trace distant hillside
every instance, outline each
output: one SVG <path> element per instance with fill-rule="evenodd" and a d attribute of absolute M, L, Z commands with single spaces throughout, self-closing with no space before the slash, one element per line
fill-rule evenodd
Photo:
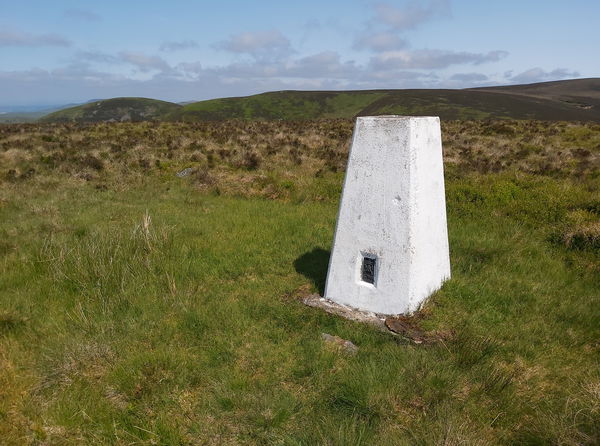
<path fill-rule="evenodd" d="M 569 121 L 600 121 L 600 79 L 583 79 L 524 85 L 456 90 L 444 89 L 383 90 L 357 91 L 285 91 L 264 93 L 246 97 L 225 98 L 189 103 L 182 105 L 148 99 L 134 98 L 122 98 L 100 101 L 56 112 L 42 118 L 42 122 L 80 122 L 156 120 L 179 121 L 216 121 L 230 119 L 298 120 L 326 118 L 352 118 L 356 116 L 392 114 L 407 115 L 434 115 L 446 120 L 488 119 L 527 119 Z"/>
<path fill-rule="evenodd" d="M 459 90 L 429 89 L 356 91 L 334 92 L 330 91 L 316 92 L 292 91 L 272 92 L 246 97 L 218 99 L 198 102 L 186 105 L 166 116 L 165 119 L 186 121 L 236 119 L 307 119 L 389 114 L 412 115 L 434 115 L 446 119 L 478 119 L 493 118 L 600 121 L 600 99 L 595 99 L 593 95 L 600 89 L 600 79 L 591 79 L 584 84 L 578 81 L 559 81 L 557 86 L 550 88 L 544 84 L 533 84 L 529 86 L 517 86 Z"/>
<path fill-rule="evenodd" d="M 596 78 L 589 78 L 564 81 L 556 81 L 532 84 L 472 89 L 472 91 L 483 91 L 523 96 L 531 98 L 535 98 L 546 99 L 572 107 L 584 110 L 600 111 L 600 79 Z"/>
<path fill-rule="evenodd" d="M 37 112 L 4 112 L 0 113 L 0 123 L 19 123 L 36 122 L 42 117 L 48 114 L 48 112 L 35 111 Z"/>
<path fill-rule="evenodd" d="M 43 117 L 51 113 L 76 106 L 81 104 L 75 104 L 68 104 L 49 106 L 24 106 L 6 107 L 4 110 L 0 111 L 0 123 L 21 123 L 34 122 L 38 121 Z"/>
<path fill-rule="evenodd" d="M 181 107 L 180 105 L 168 102 L 153 99 L 141 98 L 115 98 L 113 99 L 103 100 L 92 102 L 51 113 L 41 118 L 39 122 L 75 122 L 82 123 L 105 122 L 119 122 L 134 121 L 157 120 Z"/>
<path fill-rule="evenodd" d="M 252 96 L 209 100 L 188 104 L 164 117 L 168 120 L 198 121 L 232 119 L 261 119 L 274 120 L 281 119 L 285 120 L 327 118 L 350 118 L 355 116 L 370 104 L 386 95 L 387 91 L 349 91 L 345 92 L 319 91 L 282 91 L 264 93 Z"/>
<path fill-rule="evenodd" d="M 481 90 L 549 99 L 571 103 L 573 99 L 580 100 L 588 103 L 581 105 L 588 106 L 600 101 L 600 78 L 587 78 L 562 81 L 555 81 L 531 84 L 477 88 L 469 90 Z"/>

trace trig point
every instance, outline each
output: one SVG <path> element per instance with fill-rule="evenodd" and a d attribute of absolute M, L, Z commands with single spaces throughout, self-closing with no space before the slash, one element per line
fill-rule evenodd
<path fill-rule="evenodd" d="M 355 126 L 339 211 L 324 297 L 336 303 L 381 314 L 397 314 L 413 312 L 450 277 L 450 269 L 440 124 L 439 117 L 378 116 L 358 118 Z"/>

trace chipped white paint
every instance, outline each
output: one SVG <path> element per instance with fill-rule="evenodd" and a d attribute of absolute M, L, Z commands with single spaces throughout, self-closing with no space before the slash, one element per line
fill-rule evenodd
<path fill-rule="evenodd" d="M 324 297 L 337 303 L 382 314 L 397 314 L 413 312 L 450 277 L 450 268 L 445 201 L 440 123 L 437 117 L 378 116 L 357 118 L 340 205 Z M 365 282 L 361 269 L 364 257 L 376 257 L 374 284 Z"/>

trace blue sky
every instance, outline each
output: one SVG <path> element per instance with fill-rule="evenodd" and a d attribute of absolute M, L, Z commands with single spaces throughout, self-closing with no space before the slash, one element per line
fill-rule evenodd
<path fill-rule="evenodd" d="M 504 0 L 362 0 L 278 1 L 274 0 L 168 1 L 67 1 L 0 0 L 0 106 L 58 104 L 121 96 L 141 96 L 174 101 L 188 101 L 288 89 L 457 88 L 600 76 L 600 1 L 594 0 Z"/>

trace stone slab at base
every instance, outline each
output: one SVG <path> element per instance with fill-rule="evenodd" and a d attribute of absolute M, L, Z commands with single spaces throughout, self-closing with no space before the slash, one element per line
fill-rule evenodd
<path fill-rule="evenodd" d="M 304 304 L 311 307 L 321 309 L 331 314 L 337 315 L 349 320 L 370 324 L 383 331 L 389 332 L 385 322 L 387 316 L 367 311 L 357 309 L 341 304 L 332 301 L 322 297 L 316 293 L 303 299 Z"/>
<path fill-rule="evenodd" d="M 331 301 L 317 294 L 313 294 L 303 299 L 303 303 L 308 306 L 326 311 L 328 313 L 332 314 L 357 322 L 365 323 L 373 326 L 381 331 L 388 333 L 394 336 L 402 338 L 415 344 L 431 344 L 443 341 L 447 336 L 442 333 L 436 332 L 424 332 L 415 321 L 411 321 L 412 316 L 398 315 L 384 315 L 357 309 Z M 344 348 L 352 350 L 351 353 L 355 353 L 357 347 L 353 345 L 349 346 L 343 343 L 350 342 L 334 336 L 323 334 L 324 340 L 328 341 L 333 339 Z"/>

